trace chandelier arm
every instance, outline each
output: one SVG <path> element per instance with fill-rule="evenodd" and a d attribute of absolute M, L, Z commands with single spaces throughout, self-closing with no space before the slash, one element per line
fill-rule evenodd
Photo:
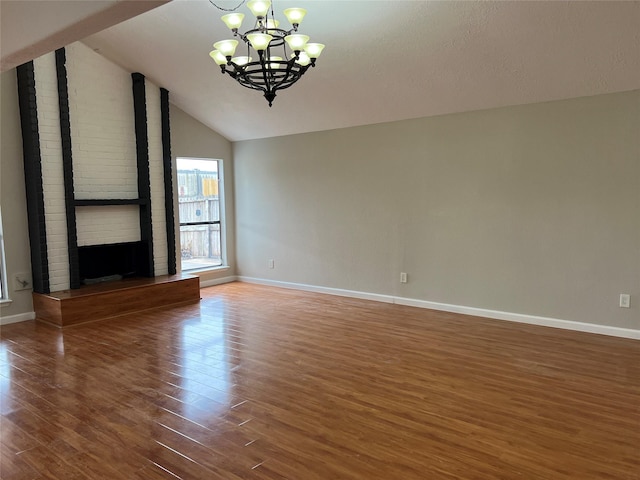
<path fill-rule="evenodd" d="M 253 83 L 245 83 L 239 81 L 239 80 L 237 81 L 241 84 L 240 85 L 250 89 L 257 90 L 264 92 L 266 92 L 266 90 L 264 87 L 252 84 Z"/>
<path fill-rule="evenodd" d="M 295 59 L 293 58 L 289 60 L 287 64 L 287 68 L 285 73 L 286 77 L 288 77 L 292 69 L 292 68 L 295 64 Z M 284 51 L 286 52 L 286 50 Z M 286 53 L 284 54 L 286 55 Z"/>
<path fill-rule="evenodd" d="M 293 84 L 301 77 L 302 71 L 307 69 L 301 66 L 299 69 L 291 69 L 284 71 L 279 70 L 276 72 L 272 72 L 273 80 L 270 82 L 268 75 L 265 81 L 262 65 L 258 62 L 252 62 L 245 65 L 243 70 L 238 70 L 237 75 L 232 75 L 241 85 L 258 90 L 268 90 L 273 91 L 287 87 Z M 255 69 L 252 67 L 261 67 Z"/>
<path fill-rule="evenodd" d="M 264 60 L 265 54 L 264 56 L 264 51 L 258 51 L 259 57 L 262 73 L 265 83 L 265 84 L 270 91 L 270 83 L 267 75 L 267 71 L 266 66 Z"/>
<path fill-rule="evenodd" d="M 277 86 L 274 90 L 274 91 L 279 90 L 283 90 L 290 87 L 294 84 L 301 78 L 304 73 L 305 72 L 301 72 L 301 73 L 289 81 L 284 84 L 281 84 Z"/>
<path fill-rule="evenodd" d="M 262 68 L 258 71 L 252 70 L 249 68 L 258 66 L 261 64 L 258 62 L 252 62 L 245 65 L 246 68 L 238 73 L 237 81 L 242 85 L 251 88 L 262 90 L 265 88 L 255 77 L 257 73 L 262 73 Z M 262 74 L 257 77 L 262 79 Z"/>
<path fill-rule="evenodd" d="M 302 74 L 299 70 L 298 72 L 292 72 L 292 74 L 286 76 L 279 82 L 273 87 L 273 91 L 282 90 L 288 88 L 297 82 L 301 78 Z"/>
<path fill-rule="evenodd" d="M 264 29 L 259 28 L 253 28 L 249 30 L 242 34 L 237 32 L 238 37 L 239 35 L 246 43 L 248 40 L 246 35 L 257 32 L 261 32 L 266 29 L 268 32 L 272 32 L 278 34 L 273 36 L 283 40 L 284 40 L 284 37 L 291 34 L 294 29 L 286 30 L 279 28 L 262 28 Z"/>
<path fill-rule="evenodd" d="M 239 84 L 247 88 L 253 89 L 255 90 L 259 90 L 266 93 L 267 92 L 271 90 L 271 89 L 266 87 L 261 84 L 249 79 L 245 77 L 241 78 L 236 78 Z"/>
<path fill-rule="evenodd" d="M 242 66 L 238 71 L 231 72 L 227 71 L 231 77 L 235 79 L 242 86 L 252 89 L 262 91 L 265 98 L 271 107 L 276 96 L 276 92 L 290 87 L 300 79 L 309 66 L 295 65 L 294 61 L 288 62 L 288 68 L 283 72 L 270 72 L 274 79 L 273 83 L 266 77 L 263 59 L 263 62 L 251 62 Z M 251 67 L 260 67 L 260 70 L 252 70 Z M 264 81 L 264 86 L 260 81 Z"/>

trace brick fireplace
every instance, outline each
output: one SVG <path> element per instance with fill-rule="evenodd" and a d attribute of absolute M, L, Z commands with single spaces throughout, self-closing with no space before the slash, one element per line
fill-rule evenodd
<path fill-rule="evenodd" d="M 174 201 L 170 145 L 168 92 L 148 82 L 142 74 L 126 72 L 80 43 L 75 43 L 17 68 L 34 293 L 33 300 L 37 319 L 62 327 L 144 310 L 199 301 L 199 280 L 196 276 L 176 275 Z"/>
<path fill-rule="evenodd" d="M 89 280 L 116 275 L 122 276 L 153 277 L 176 273 L 173 191 L 170 145 L 168 92 L 152 84 L 141 74 L 127 72 L 79 42 L 18 67 L 18 77 L 32 261 L 34 292 L 43 294 L 79 288 Z"/>

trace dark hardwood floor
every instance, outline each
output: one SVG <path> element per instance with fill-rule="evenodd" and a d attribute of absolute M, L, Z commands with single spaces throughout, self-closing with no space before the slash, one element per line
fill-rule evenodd
<path fill-rule="evenodd" d="M 640 478 L 640 342 L 629 340 L 498 321 L 394 305 L 238 283 L 203 289 L 201 304 L 145 312 L 62 329 L 31 321 L 2 327 L 0 339 L 1 437 L 0 476 L 3 480 L 34 479 L 288 479 L 292 480 L 363 479 L 367 480 L 456 479 L 596 480 Z"/>

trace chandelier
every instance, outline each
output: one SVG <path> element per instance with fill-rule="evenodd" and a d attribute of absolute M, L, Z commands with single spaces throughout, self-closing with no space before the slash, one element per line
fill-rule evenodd
<path fill-rule="evenodd" d="M 290 87 L 299 80 L 309 67 L 315 67 L 316 60 L 325 46 L 319 43 L 309 43 L 309 37 L 298 33 L 298 28 L 307 12 L 301 8 L 288 8 L 283 11 L 292 28 L 288 30 L 279 28 L 280 22 L 275 19 L 271 0 L 250 0 L 246 5 L 256 18 L 253 28 L 243 33 L 238 33 L 245 15 L 234 12 L 224 15 L 221 19 L 233 33 L 233 37 L 238 37 L 246 45 L 247 55 L 234 56 L 239 43 L 237 39 L 223 40 L 215 43 L 209 55 L 221 68 L 222 74 L 227 73 L 241 85 L 248 88 L 262 91 L 271 108 L 277 91 Z"/>

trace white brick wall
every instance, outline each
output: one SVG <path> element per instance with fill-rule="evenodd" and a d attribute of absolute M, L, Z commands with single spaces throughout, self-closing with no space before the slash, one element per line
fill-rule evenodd
<path fill-rule="evenodd" d="M 122 206 L 89 206 L 76 208 L 76 218 L 78 246 L 84 246 L 128 242 L 140 240 L 139 207 L 134 205 L 126 205 Z"/>
<path fill-rule="evenodd" d="M 75 43 L 66 47 L 75 199 L 91 199 L 138 198 L 134 115 L 131 74 L 105 59 L 81 43 Z M 66 225 L 65 199 L 55 57 L 52 53 L 35 60 L 36 88 L 42 161 L 48 253 L 51 291 L 69 289 L 69 264 Z M 146 80 L 146 90 L 150 169 L 150 177 L 155 275 L 167 274 L 168 266 L 161 129 L 160 89 Z M 85 206 L 76 208 L 77 246 L 84 246 L 140 241 L 139 207 L 135 205 L 117 206 Z"/>
<path fill-rule="evenodd" d="M 136 149 L 131 74 L 97 54 L 83 44 L 78 42 L 66 47 L 71 129 L 74 169 L 74 183 L 76 199 L 138 198 L 137 184 Z"/>
<path fill-rule="evenodd" d="M 164 275 L 168 273 L 168 263 L 165 206 L 163 160 L 161 125 L 160 89 L 145 78 L 145 84 L 147 115 L 148 145 L 149 151 L 152 218 L 153 239 L 154 245 L 154 266 L 156 275 Z"/>
<path fill-rule="evenodd" d="M 34 60 L 38 115 L 38 125 L 40 138 L 45 214 L 45 224 L 47 236 L 47 246 L 50 289 L 54 291 L 68 289 L 70 284 L 65 198 L 59 112 L 55 54 L 51 53 Z"/>

